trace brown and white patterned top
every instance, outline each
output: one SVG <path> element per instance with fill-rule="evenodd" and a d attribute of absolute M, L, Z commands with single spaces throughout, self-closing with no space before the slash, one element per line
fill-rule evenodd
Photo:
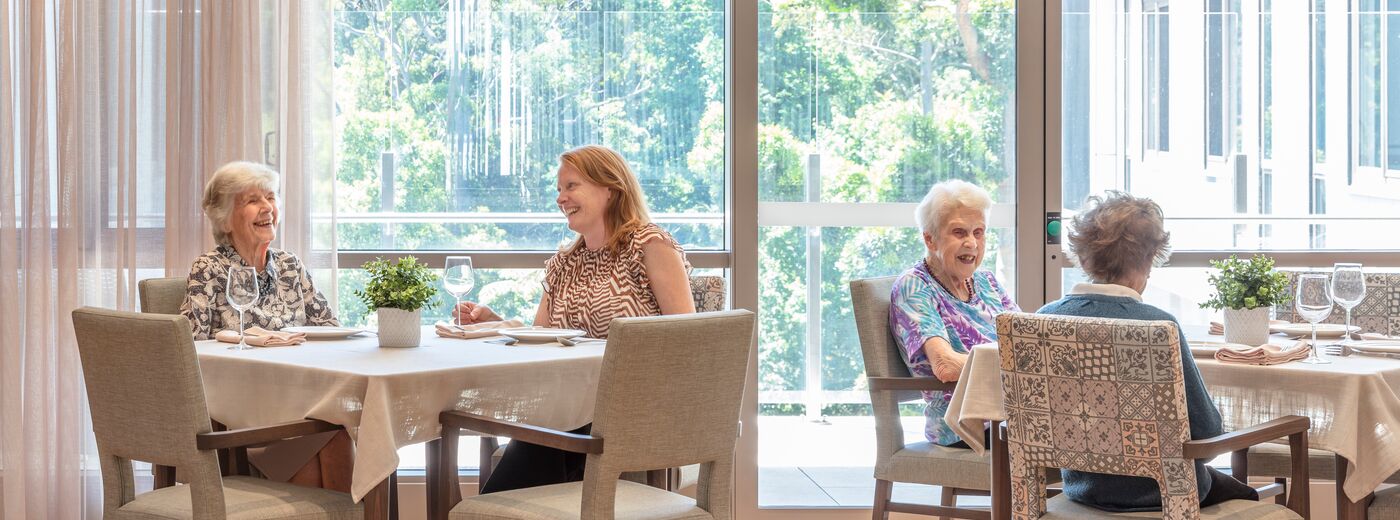
<path fill-rule="evenodd" d="M 618 254 L 607 248 L 595 250 L 579 247 L 562 250 L 546 261 L 544 289 L 550 298 L 549 323 L 537 325 L 585 330 L 590 337 L 606 338 L 612 320 L 620 317 L 659 316 L 661 311 L 643 262 L 643 247 L 653 240 L 662 240 L 680 253 L 687 275 L 691 269 L 683 249 L 672 236 L 654 224 L 646 224 L 632 233 Z"/>
<path fill-rule="evenodd" d="M 266 268 L 258 276 L 260 294 L 257 302 L 244 312 L 243 323 L 244 329 L 256 326 L 269 330 L 278 330 L 290 326 L 340 326 L 325 297 L 316 290 L 304 266 L 296 256 L 288 252 L 270 248 L 267 252 Z M 193 263 L 187 282 L 187 294 L 179 310 L 191 323 L 195 340 L 211 339 L 216 333 L 225 329 L 237 329 L 240 314 L 226 301 L 226 290 L 229 268 L 233 266 L 248 266 L 247 262 L 231 247 L 222 245 L 196 259 Z"/>

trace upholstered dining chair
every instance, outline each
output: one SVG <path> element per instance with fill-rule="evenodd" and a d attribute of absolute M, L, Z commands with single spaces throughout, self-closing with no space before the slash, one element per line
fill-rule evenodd
<path fill-rule="evenodd" d="M 696 312 L 716 312 L 724 309 L 726 301 L 724 277 L 719 276 L 696 275 L 689 278 L 691 292 Z M 479 443 L 480 468 L 477 487 L 479 493 L 495 467 L 500 461 L 505 449 L 494 436 L 482 436 Z M 673 491 L 698 484 L 699 468 L 698 464 L 677 468 L 673 468 L 659 474 L 660 481 L 654 475 L 651 479 L 655 484 Z"/>
<path fill-rule="evenodd" d="M 168 314 L 179 314 L 180 307 L 186 295 L 187 279 L 183 277 L 171 277 L 167 278 L 154 278 L 138 281 L 138 290 L 141 312 L 145 313 Z"/>
<path fill-rule="evenodd" d="M 891 334 L 889 324 L 890 296 L 895 277 L 852 280 L 849 285 L 853 311 L 867 375 L 876 431 L 875 492 L 873 514 L 874 520 L 884 520 L 890 512 L 898 512 L 961 518 L 987 518 L 989 514 L 985 509 L 957 508 L 957 496 L 987 496 L 990 489 L 991 462 L 989 455 L 979 455 L 970 449 L 944 447 L 922 440 L 906 444 L 898 407 L 900 402 L 922 399 L 920 390 L 954 391 L 956 383 L 945 383 L 933 377 L 912 377 Z M 894 481 L 941 486 L 942 493 L 939 506 L 895 502 L 891 499 Z"/>
<path fill-rule="evenodd" d="M 359 504 L 343 493 L 243 476 L 223 476 L 214 450 L 257 445 L 341 428 L 321 421 L 305 420 L 257 428 L 212 432 L 189 322 L 182 316 L 132 313 L 84 307 L 72 313 L 96 441 L 104 490 L 104 519 L 192 518 L 196 519 L 277 518 L 318 519 L 387 518 L 388 487 L 383 483 Z M 175 467 L 189 482 L 136 495 L 132 464 L 133 459 Z"/>
<path fill-rule="evenodd" d="M 429 518 L 476 519 L 697 519 L 732 519 L 732 475 L 740 409 L 748 363 L 755 341 L 755 316 L 747 310 L 619 319 L 612 323 L 596 395 L 592 435 L 578 435 L 456 411 L 442 412 L 443 440 L 436 475 L 430 477 L 437 503 L 430 505 Z M 457 502 L 456 439 L 461 429 L 510 437 L 587 455 L 583 481 L 479 495 Z M 620 479 L 623 473 L 689 465 L 701 464 L 698 499 L 692 499 L 658 488 Z"/>
<path fill-rule="evenodd" d="M 1287 436 L 1295 463 L 1290 474 L 1299 482 L 1309 481 L 1306 462 L 1308 418 L 1289 416 L 1209 439 L 1191 440 L 1186 404 L 1180 340 L 1174 322 L 1107 319 L 1013 313 L 1004 313 L 996 319 L 1007 422 L 994 433 L 995 449 L 1007 449 L 1008 456 L 997 460 L 998 475 L 1009 475 L 1009 495 L 992 497 L 1012 519 L 1084 519 L 1153 516 L 1157 513 L 1109 513 L 1073 502 L 1063 495 L 1047 500 L 1044 494 L 1044 467 L 1156 479 L 1161 491 L 1162 519 L 1291 519 L 1308 517 L 1309 498 L 1306 486 L 1300 486 L 1291 494 L 1288 508 L 1278 504 L 1236 499 L 1201 508 L 1193 461 L 1246 450 L 1249 446 Z"/>

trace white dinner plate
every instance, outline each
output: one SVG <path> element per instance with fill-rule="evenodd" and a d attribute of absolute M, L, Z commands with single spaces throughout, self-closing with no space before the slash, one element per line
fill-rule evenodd
<path fill-rule="evenodd" d="M 1359 351 L 1366 352 L 1372 352 L 1394 354 L 1400 354 L 1400 341 L 1392 340 L 1368 340 L 1366 341 L 1359 341 L 1351 344 L 1352 348 Z"/>
<path fill-rule="evenodd" d="M 1290 336 L 1297 336 L 1310 338 L 1312 333 L 1312 325 L 1307 323 L 1286 323 L 1282 324 L 1270 324 L 1270 332 L 1275 333 L 1279 333 Z M 1341 324 L 1319 323 L 1317 326 L 1317 338 L 1339 338 L 1343 336 L 1346 330 L 1345 325 Z M 1357 332 L 1361 327 L 1353 325 L 1350 331 Z"/>
<path fill-rule="evenodd" d="M 535 343 L 540 342 L 549 342 L 556 341 L 561 338 L 568 339 L 585 335 L 585 331 L 574 329 L 548 328 L 539 327 L 526 327 L 522 328 L 517 328 L 503 329 L 498 332 L 503 335 L 517 340 L 523 342 Z"/>
<path fill-rule="evenodd" d="M 342 339 L 363 332 L 361 329 L 345 327 L 327 326 L 294 326 L 281 328 L 282 332 L 301 333 L 305 334 L 307 339 L 311 340 L 330 339 Z"/>

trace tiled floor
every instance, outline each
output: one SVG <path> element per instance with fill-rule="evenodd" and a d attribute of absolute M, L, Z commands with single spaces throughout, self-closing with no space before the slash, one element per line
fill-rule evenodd
<path fill-rule="evenodd" d="M 759 501 L 761 507 L 787 506 L 800 507 L 870 507 L 874 496 L 874 440 L 873 419 L 858 417 L 832 417 L 820 422 L 812 422 L 800 417 L 759 417 Z M 894 490 L 895 500 L 926 504 L 936 504 L 940 491 L 938 487 L 909 484 L 896 484 Z M 905 417 L 906 441 L 911 442 L 922 439 L 923 417 Z M 963 497 L 959 504 L 971 505 L 988 503 L 986 497 Z"/>

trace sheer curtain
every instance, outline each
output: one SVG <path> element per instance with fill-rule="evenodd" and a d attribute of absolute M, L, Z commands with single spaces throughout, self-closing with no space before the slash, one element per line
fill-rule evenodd
<path fill-rule="evenodd" d="M 0 520 L 100 518 L 101 487 L 69 312 L 83 304 L 134 311 L 137 279 L 185 275 L 192 260 L 213 245 L 199 206 L 202 186 L 218 165 L 236 159 L 279 161 L 269 151 L 281 149 L 286 193 L 309 200 L 286 203 L 283 247 L 302 254 L 312 246 L 311 193 L 329 198 L 332 165 L 329 72 L 330 19 L 323 2 L 290 2 L 166 0 L 0 0 Z"/>

